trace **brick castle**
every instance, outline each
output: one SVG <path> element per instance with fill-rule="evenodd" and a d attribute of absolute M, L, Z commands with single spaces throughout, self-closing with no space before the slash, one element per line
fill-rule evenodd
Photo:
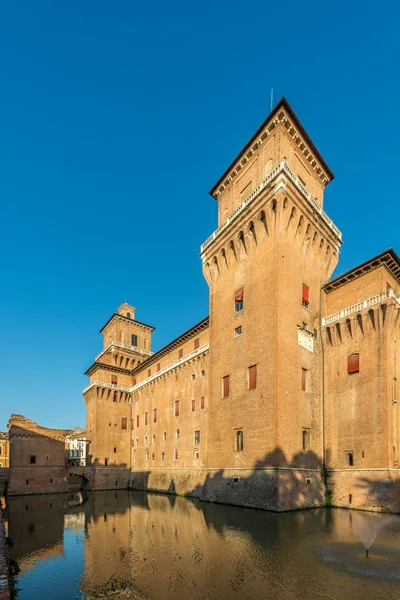
<path fill-rule="evenodd" d="M 210 291 L 209 316 L 154 354 L 151 350 L 152 327 L 135 319 L 135 308 L 123 303 L 103 327 L 104 347 L 87 372 L 91 381 L 84 391 L 87 414 L 87 438 L 92 470 L 91 489 L 130 487 L 198 496 L 206 500 L 277 510 L 321 506 L 328 500 L 337 506 L 400 510 L 398 380 L 400 376 L 396 348 L 400 330 L 400 261 L 394 250 L 388 250 L 335 279 L 330 278 L 337 264 L 342 235 L 323 209 L 324 189 L 334 176 L 286 100 L 281 100 L 209 192 L 218 201 L 218 227 L 201 248 L 202 269 Z"/>

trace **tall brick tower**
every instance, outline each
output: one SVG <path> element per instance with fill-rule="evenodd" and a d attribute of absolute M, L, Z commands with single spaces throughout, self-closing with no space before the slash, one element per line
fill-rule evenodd
<path fill-rule="evenodd" d="M 213 469 L 224 467 L 223 481 L 209 479 L 207 495 L 210 500 L 238 497 L 238 503 L 246 504 L 243 494 L 248 494 L 248 504 L 280 509 L 302 505 L 316 505 L 323 502 L 321 467 L 323 459 L 323 427 L 321 327 L 321 287 L 329 278 L 337 264 L 341 234 L 323 210 L 324 189 L 334 176 L 286 100 L 282 99 L 227 169 L 209 193 L 218 201 L 218 228 L 201 247 L 203 271 L 210 288 L 210 397 L 208 433 L 208 468 Z"/>
<path fill-rule="evenodd" d="M 96 480 L 93 484 L 92 488 L 113 487 L 109 481 L 118 481 L 116 469 L 124 470 L 116 487 L 123 487 L 127 485 L 131 463 L 131 404 L 132 370 L 151 355 L 151 338 L 153 327 L 135 320 L 135 308 L 124 302 L 105 324 L 100 331 L 104 338 L 103 349 L 86 372 L 90 377 L 90 383 L 83 392 L 86 405 L 86 419 L 87 437 L 89 441 L 88 454 L 92 466 L 96 466 Z"/>

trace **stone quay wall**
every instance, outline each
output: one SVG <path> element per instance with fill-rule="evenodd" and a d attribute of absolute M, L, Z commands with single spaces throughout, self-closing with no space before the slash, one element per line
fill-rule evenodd
<path fill-rule="evenodd" d="M 400 469 L 344 469 L 342 470 L 334 470 L 328 471 L 327 484 L 327 488 L 331 495 L 331 501 L 332 505 L 343 508 L 350 508 L 373 511 L 400 513 Z"/>
<path fill-rule="evenodd" d="M 221 470 L 193 469 L 138 471 L 132 471 L 130 485 L 131 489 L 167 493 L 197 497 L 204 501 L 276 511 L 284 511 L 325 506 L 325 489 L 320 470 L 306 469 L 261 468 L 259 469 L 227 469 Z"/>
<path fill-rule="evenodd" d="M 8 581 L 8 573 L 7 554 L 5 534 L 3 516 L 0 508 L 0 600 L 10 600 L 10 593 Z"/>

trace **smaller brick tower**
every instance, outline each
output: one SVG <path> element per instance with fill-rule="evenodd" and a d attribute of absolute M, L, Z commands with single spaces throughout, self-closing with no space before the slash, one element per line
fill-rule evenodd
<path fill-rule="evenodd" d="M 131 388 L 133 383 L 131 370 L 151 355 L 151 335 L 154 328 L 135 320 L 135 308 L 125 302 L 118 308 L 118 312 L 114 313 L 100 331 L 104 338 L 103 349 L 86 372 L 90 377 L 90 383 L 83 392 L 86 405 L 86 422 L 88 445 L 88 464 L 96 467 L 95 475 L 92 484 L 93 489 L 123 488 L 127 486 L 131 464 Z"/>

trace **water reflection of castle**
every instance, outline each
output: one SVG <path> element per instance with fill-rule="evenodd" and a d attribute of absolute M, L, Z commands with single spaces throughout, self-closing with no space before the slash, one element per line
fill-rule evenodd
<path fill-rule="evenodd" d="M 84 532 L 84 545 L 80 583 L 81 591 L 93 598 L 127 587 L 137 589 L 140 598 L 164 599 L 177 597 L 199 599 L 209 598 L 211 585 L 215 597 L 229 599 L 244 592 L 245 597 L 264 598 L 267 587 L 270 597 L 278 597 L 281 583 L 284 579 L 288 597 L 310 597 L 310 584 L 318 557 L 315 550 L 325 535 L 332 533 L 345 544 L 362 547 L 347 512 L 320 510 L 278 514 L 199 502 L 174 496 L 121 492 L 100 492 L 83 497 L 81 505 L 73 506 L 64 495 L 10 499 L 8 510 L 9 532 L 15 540 L 13 554 L 24 572 L 35 567 L 39 559 L 52 559 L 65 554 L 63 564 L 68 562 L 68 550 L 64 548 L 63 535 L 68 529 Z M 296 596 L 290 595 L 291 586 Z"/>

